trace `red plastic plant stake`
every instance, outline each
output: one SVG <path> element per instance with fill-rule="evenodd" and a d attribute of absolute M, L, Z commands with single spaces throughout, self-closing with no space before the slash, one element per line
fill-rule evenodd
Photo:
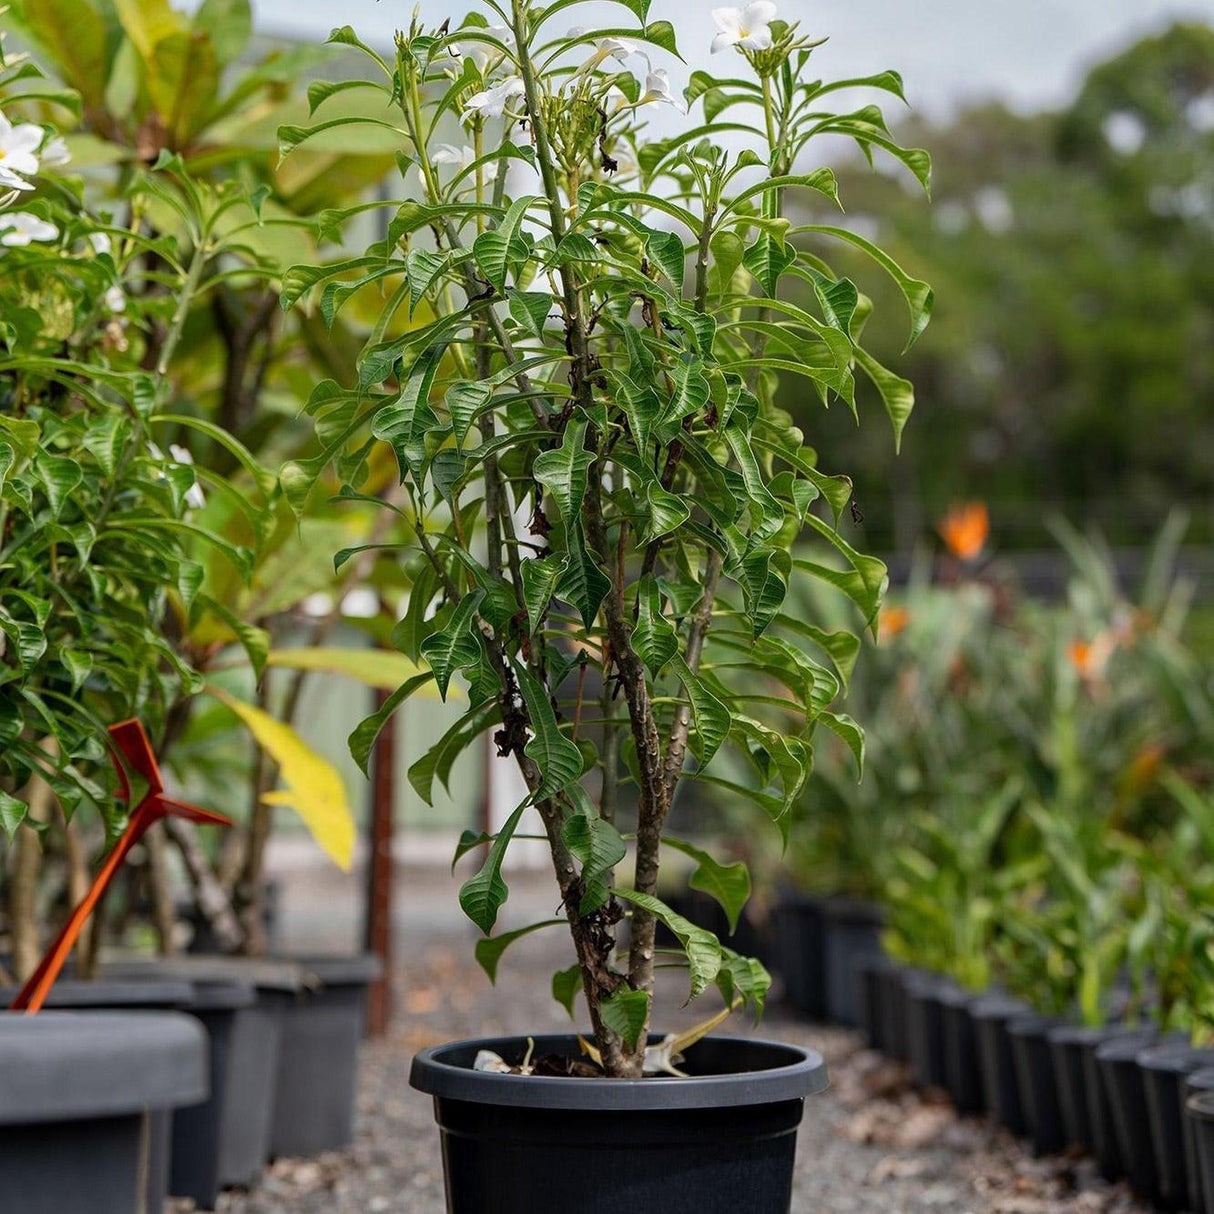
<path fill-rule="evenodd" d="M 114 750 L 113 758 L 124 798 L 129 801 L 132 793 L 126 766 L 147 780 L 148 792 L 131 813 L 125 830 L 103 864 L 86 895 L 76 907 L 28 980 L 12 1003 L 10 1010 L 39 1011 L 58 976 L 80 933 L 113 877 L 132 848 L 151 825 L 163 818 L 173 816 L 204 824 L 229 826 L 233 823 L 226 816 L 181 802 L 164 794 L 164 785 L 154 753 L 141 722 L 133 719 L 110 726 L 109 730 Z"/>

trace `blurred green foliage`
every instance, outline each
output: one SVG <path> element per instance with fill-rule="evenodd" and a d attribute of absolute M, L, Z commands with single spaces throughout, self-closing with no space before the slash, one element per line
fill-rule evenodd
<path fill-rule="evenodd" d="M 870 548 L 907 550 L 951 499 L 978 494 L 991 503 L 1006 543 L 1019 547 L 1046 545 L 1045 520 L 1050 510 L 1100 525 L 1114 544 L 1146 543 L 1173 505 L 1188 504 L 1195 512 L 1191 541 L 1209 540 L 1214 527 L 1208 508 L 1214 476 L 1214 28 L 1181 23 L 1092 69 L 1073 102 L 1061 112 L 1021 115 L 993 102 L 935 126 L 911 119 L 905 138 L 934 150 L 933 207 L 925 211 L 895 180 L 858 170 L 842 182 L 851 226 L 877 238 L 909 271 L 934 283 L 938 300 L 934 322 L 902 364 L 917 388 L 919 406 L 897 461 L 879 428 L 859 430 L 844 409 L 823 417 L 810 401 L 785 400 L 812 443 L 830 449 L 855 478 Z M 878 357 L 890 358 L 904 343 L 904 333 L 875 321 L 870 329 Z M 880 408 L 875 397 L 859 407 Z"/>

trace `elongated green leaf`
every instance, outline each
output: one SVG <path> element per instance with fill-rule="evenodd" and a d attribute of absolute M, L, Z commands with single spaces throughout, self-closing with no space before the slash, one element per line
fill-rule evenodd
<path fill-rule="evenodd" d="M 664 617 L 661 606 L 661 595 L 656 579 L 647 573 L 639 582 L 637 588 L 637 617 L 632 634 L 632 644 L 646 666 L 652 678 L 656 679 L 667 664 L 678 655 L 678 641 L 673 624 Z"/>
<path fill-rule="evenodd" d="M 551 798 L 578 780 L 583 770 L 583 759 L 580 749 L 560 731 L 547 691 L 537 679 L 523 667 L 516 664 L 515 669 L 534 735 L 524 748 L 525 754 L 535 762 L 541 774 L 541 782 L 532 795 L 531 800 L 538 801 Z"/>
<path fill-rule="evenodd" d="M 583 915 L 589 914 L 607 902 L 608 892 L 605 876 L 626 856 L 627 849 L 623 839 L 614 825 L 593 811 L 588 798 L 584 798 L 587 809 L 577 812 L 567 819 L 562 831 L 564 840 L 570 851 L 581 864 L 584 893 L 578 911 Z"/>
<path fill-rule="evenodd" d="M 691 671 L 681 656 L 676 655 L 672 661 L 673 668 L 678 675 L 690 700 L 694 719 L 693 747 L 701 768 L 707 767 L 730 731 L 731 710 L 708 689 L 703 680 Z"/>
<path fill-rule="evenodd" d="M 475 944 L 475 957 L 493 984 L 496 982 L 497 967 L 503 954 L 512 943 L 525 936 L 551 926 L 560 926 L 565 922 L 559 918 L 542 921 L 496 936 L 482 938 Z"/>
<path fill-rule="evenodd" d="M 585 448 L 587 424 L 582 421 L 571 421 L 566 427 L 560 447 L 543 453 L 536 457 L 533 466 L 534 479 L 547 488 L 556 502 L 562 517 L 568 526 L 578 517 L 587 487 L 587 471 L 595 459 L 595 453 Z"/>
<path fill-rule="evenodd" d="M 445 401 L 457 443 L 462 448 L 467 434 L 476 417 L 488 404 L 492 398 L 492 387 L 482 382 L 457 381 L 448 387 L 445 397 Z"/>
<path fill-rule="evenodd" d="M 492 932 L 500 908 L 508 898 L 508 888 L 500 873 L 505 854 L 525 806 L 521 805 L 514 810 L 495 837 L 482 868 L 460 887 L 459 898 L 461 907 L 474 924 L 487 936 Z"/>
<path fill-rule="evenodd" d="M 613 995 L 600 1003 L 600 1015 L 604 1025 L 619 1036 L 630 1048 L 635 1048 L 647 1022 L 649 1011 L 649 995 L 644 991 L 638 991 L 622 985 Z"/>
<path fill-rule="evenodd" d="M 587 551 L 580 523 L 567 533 L 568 557 L 566 566 L 557 584 L 556 595 L 577 608 L 586 627 L 591 627 L 599 608 L 611 585 L 610 581 Z"/>
<path fill-rule="evenodd" d="M 528 615 L 529 634 L 534 636 L 539 629 L 556 587 L 567 564 L 568 558 L 563 554 L 558 553 L 535 559 L 524 560 L 520 566 L 524 602 Z"/>
<path fill-rule="evenodd" d="M 857 779 L 862 778 L 863 774 L 865 751 L 865 738 L 862 729 L 851 717 L 845 714 L 823 711 L 818 719 L 840 737 L 847 745 L 852 754 L 857 766 Z"/>
<path fill-rule="evenodd" d="M 779 279 L 797 258 L 794 246 L 780 244 L 764 231 L 745 252 L 743 263 L 768 296 L 775 297 Z"/>
<path fill-rule="evenodd" d="M 756 959 L 743 956 L 727 948 L 722 948 L 723 962 L 717 977 L 718 987 L 727 1006 L 732 1006 L 739 996 L 752 1007 L 756 1017 L 761 1017 L 772 981 L 771 976 L 763 965 Z"/>
<path fill-rule="evenodd" d="M 717 901 L 725 912 L 729 922 L 731 934 L 736 931 L 740 914 L 751 894 L 751 879 L 746 865 L 740 861 L 722 865 L 707 852 L 684 840 L 663 835 L 663 843 L 682 852 L 696 861 L 697 867 L 688 881 L 691 888 L 707 893 Z"/>
<path fill-rule="evenodd" d="M 351 754 L 364 776 L 368 775 L 368 761 L 377 739 L 393 714 L 413 693 L 433 679 L 433 671 L 427 671 L 410 677 L 388 697 L 377 711 L 360 722 L 348 737 L 348 746 Z"/>
<path fill-rule="evenodd" d="M 11 840 L 28 814 L 28 805 L 0 789 L 0 827 Z"/>
<path fill-rule="evenodd" d="M 479 234 L 473 243 L 473 254 L 484 278 L 500 292 L 504 292 L 507 269 L 511 260 L 520 260 L 527 256 L 527 246 L 517 239 L 517 234 L 529 206 L 538 200 L 533 196 L 523 196 L 514 200 L 498 227 Z"/>
<path fill-rule="evenodd" d="M 687 957 L 691 984 L 689 1002 L 703 992 L 707 985 L 717 977 L 722 961 L 722 948 L 716 936 L 673 911 L 658 898 L 635 890 L 615 888 L 613 894 L 652 915 L 672 931 L 679 940 Z"/>
<path fill-rule="evenodd" d="M 580 965 L 576 963 L 566 969 L 555 972 L 552 979 L 552 992 L 554 999 L 566 1009 L 572 1021 L 575 1017 L 574 1005 L 578 994 L 582 989 L 583 985 Z"/>
<path fill-rule="evenodd" d="M 911 382 L 889 370 L 860 347 L 855 347 L 856 360 L 879 392 L 893 428 L 895 437 L 895 449 L 899 451 L 902 432 L 914 406 L 914 389 Z"/>
<path fill-rule="evenodd" d="M 266 664 L 270 648 L 270 636 L 266 630 L 240 619 L 229 608 L 215 600 L 204 596 L 201 601 L 227 624 L 244 650 L 253 669 L 255 678 L 259 681 Z"/>
<path fill-rule="evenodd" d="M 423 640 L 420 647 L 421 654 L 431 666 L 441 697 L 446 701 L 449 681 L 456 670 L 462 670 L 475 665 L 480 656 L 482 641 L 473 626 L 477 610 L 486 594 L 481 588 L 465 594 L 443 627 Z"/>

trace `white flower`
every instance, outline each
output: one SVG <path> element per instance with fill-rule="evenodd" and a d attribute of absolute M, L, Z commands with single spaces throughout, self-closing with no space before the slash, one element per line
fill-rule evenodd
<path fill-rule="evenodd" d="M 686 107 L 672 94 L 666 70 L 660 68 L 656 69 L 650 68 L 645 79 L 644 89 L 638 101 L 638 106 L 663 103 L 670 104 L 681 113 L 686 113 Z"/>
<path fill-rule="evenodd" d="M 613 84 L 607 89 L 603 99 L 604 111 L 611 117 L 617 115 L 631 104 L 626 94 L 617 85 Z"/>
<path fill-rule="evenodd" d="M 121 287 L 117 285 L 113 285 L 106 290 L 103 297 L 103 301 L 108 310 L 114 313 L 123 313 L 126 308 L 126 297 Z"/>
<path fill-rule="evenodd" d="M 203 508 L 207 502 L 201 486 L 196 481 L 185 494 L 185 501 L 188 506 L 197 509 Z M 182 465 L 193 466 L 194 462 L 191 452 L 187 449 L 177 444 L 170 444 L 170 454 L 174 462 Z"/>
<path fill-rule="evenodd" d="M 431 154 L 431 163 L 437 168 L 444 166 L 455 166 L 460 173 L 469 167 L 475 159 L 474 149 L 468 145 L 456 146 L 451 144 L 441 143 L 436 145 Z M 492 183 L 496 178 L 499 163 L 494 161 L 481 166 L 484 183 Z M 426 184 L 425 178 L 419 166 L 417 170 L 418 180 L 424 190 Z"/>
<path fill-rule="evenodd" d="M 9 247 L 26 246 L 33 241 L 50 241 L 59 237 L 59 229 L 54 225 L 34 215 L 22 212 L 0 214 L 0 245 Z"/>
<path fill-rule="evenodd" d="M 26 123 L 13 126 L 4 115 L 0 112 L 0 186 L 16 190 L 31 190 L 35 187 L 25 179 L 38 172 L 39 163 L 36 150 L 42 142 L 45 133 L 40 126 Z"/>
<path fill-rule="evenodd" d="M 61 167 L 70 163 L 71 155 L 65 141 L 62 137 L 56 136 L 49 139 L 41 149 L 41 159 L 43 166 Z"/>
<path fill-rule="evenodd" d="M 88 235 L 87 239 L 94 252 L 99 255 L 112 253 L 112 242 L 110 237 L 107 233 L 101 232 L 93 232 Z"/>
<path fill-rule="evenodd" d="M 475 94 L 468 100 L 463 118 L 467 120 L 469 116 L 475 113 L 486 119 L 500 118 L 511 101 L 524 93 L 524 84 L 519 76 L 510 76 L 498 84 Z"/>
<path fill-rule="evenodd" d="M 743 8 L 728 7 L 715 9 L 711 13 L 718 30 L 711 44 L 711 50 L 714 54 L 730 46 L 737 46 L 745 50 L 759 51 L 771 47 L 773 40 L 769 24 L 777 15 L 776 5 L 767 0 L 752 0 Z"/>
<path fill-rule="evenodd" d="M 579 69 L 579 74 L 592 71 L 608 58 L 613 58 L 622 63 L 630 56 L 638 52 L 638 47 L 634 44 L 623 39 L 612 37 L 607 37 L 598 41 L 592 54 Z"/>
<path fill-rule="evenodd" d="M 478 40 L 472 44 L 471 49 L 468 53 L 483 75 L 490 62 L 502 58 L 502 52 Z M 509 27 L 502 25 L 483 27 L 483 33 L 493 37 L 506 46 L 513 48 L 514 44 L 513 34 Z M 446 64 L 457 69 L 460 65 L 459 61 L 465 53 L 460 43 L 448 43 Z"/>

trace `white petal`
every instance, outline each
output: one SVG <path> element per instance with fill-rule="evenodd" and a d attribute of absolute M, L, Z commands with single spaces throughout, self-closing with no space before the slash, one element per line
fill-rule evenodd
<path fill-rule="evenodd" d="M 120 313 L 126 310 L 126 297 L 120 286 L 114 285 L 107 289 L 103 297 L 105 305 L 111 312 Z"/>
<path fill-rule="evenodd" d="M 739 41 L 737 45 L 750 50 L 764 50 L 770 48 L 773 41 L 769 26 L 764 25 L 753 29 L 745 38 Z"/>
<path fill-rule="evenodd" d="M 753 30 L 756 26 L 769 24 L 777 15 L 777 6 L 770 0 L 751 0 L 743 10 L 742 19 L 744 25 L 748 28 Z"/>
<path fill-rule="evenodd" d="M 725 7 L 712 10 L 712 18 L 721 34 L 730 35 L 735 38 L 740 37 L 743 26 L 742 13 L 740 9 L 735 7 Z"/>
<path fill-rule="evenodd" d="M 41 150 L 42 164 L 52 166 L 60 166 L 68 164 L 71 160 L 71 156 L 65 141 L 62 137 L 54 137 L 47 142 Z"/>

